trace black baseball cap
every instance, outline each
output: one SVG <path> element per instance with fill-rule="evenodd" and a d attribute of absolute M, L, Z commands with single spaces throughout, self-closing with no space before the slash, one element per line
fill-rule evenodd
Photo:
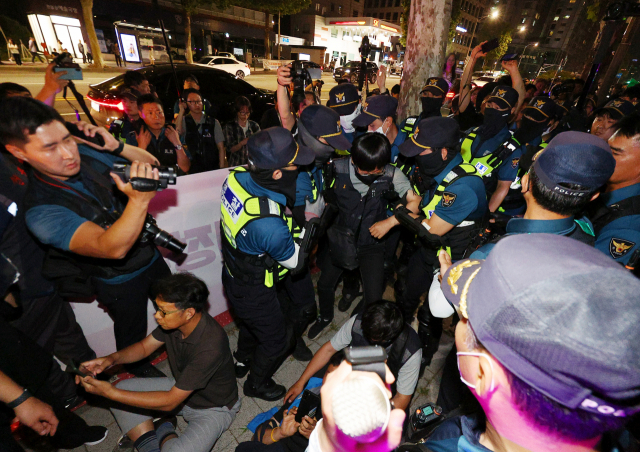
<path fill-rule="evenodd" d="M 544 121 L 554 119 L 556 112 L 556 104 L 552 99 L 546 96 L 538 96 L 533 98 L 527 106 L 523 109 L 523 113 L 531 117 L 537 121 Z"/>
<path fill-rule="evenodd" d="M 428 91 L 438 96 L 445 96 L 449 89 L 449 85 L 445 79 L 440 77 L 430 77 L 426 82 L 420 92 L 422 94 L 423 92 Z"/>
<path fill-rule="evenodd" d="M 317 138 L 324 138 L 331 147 L 338 150 L 347 150 L 351 148 L 351 144 L 344 134 L 340 124 L 340 116 L 337 112 L 330 108 L 325 106 L 315 104 L 305 108 L 301 114 L 299 119 L 310 134 Z"/>
<path fill-rule="evenodd" d="M 604 108 L 600 111 L 607 111 L 612 119 L 617 120 L 629 115 L 634 112 L 635 107 L 632 102 L 621 99 L 614 99 L 606 104 Z"/>
<path fill-rule="evenodd" d="M 502 108 L 506 108 L 511 109 L 517 106 L 519 95 L 517 91 L 513 88 L 509 86 L 503 85 L 497 85 L 493 90 L 486 100 L 488 102 L 493 101 L 499 104 Z"/>
<path fill-rule="evenodd" d="M 395 116 L 398 105 L 397 99 L 391 96 L 383 95 L 377 95 L 369 98 L 363 103 L 363 111 L 353 121 L 353 126 L 358 127 L 366 127 L 377 119 L 383 120 L 390 116 Z"/>
<path fill-rule="evenodd" d="M 537 157 L 532 165 L 536 175 L 543 185 L 554 192 L 577 197 L 587 196 L 605 184 L 614 172 L 616 163 L 609 145 L 603 139 L 588 133 L 572 131 L 559 133 Z M 569 188 L 572 183 L 586 188 L 582 190 Z"/>
<path fill-rule="evenodd" d="M 560 235 L 539 233 L 507 236 L 499 241 L 485 260 L 466 259 L 456 262 L 443 275 L 442 290 L 446 299 L 459 309 L 460 315 L 467 319 L 479 341 L 501 365 L 533 388 L 566 407 L 609 416 L 629 416 L 640 410 L 640 304 L 638 300 L 640 281 L 630 272 L 600 251 L 577 240 Z"/>
<path fill-rule="evenodd" d="M 440 149 L 444 147 L 448 149 L 457 146 L 460 138 L 460 129 L 457 121 L 452 118 L 438 116 L 436 117 L 427 118 L 419 121 L 412 136 L 398 147 L 401 155 L 408 157 L 413 157 L 430 148 Z"/>
<path fill-rule="evenodd" d="M 125 87 L 124 87 L 117 92 L 117 96 L 119 99 L 128 98 L 128 99 L 136 101 L 140 94 L 138 91 L 131 88 Z"/>
<path fill-rule="evenodd" d="M 315 154 L 311 149 L 303 145 L 299 145 L 294 139 L 290 131 L 282 127 L 272 127 L 263 130 L 249 137 L 247 144 L 250 163 L 261 169 L 276 169 L 283 168 L 290 165 L 306 165 L 312 163 L 315 159 Z"/>
<path fill-rule="evenodd" d="M 328 106 L 336 111 L 341 116 L 351 115 L 354 112 L 358 105 L 360 98 L 357 87 L 350 83 L 343 83 L 332 88 L 329 93 Z"/>

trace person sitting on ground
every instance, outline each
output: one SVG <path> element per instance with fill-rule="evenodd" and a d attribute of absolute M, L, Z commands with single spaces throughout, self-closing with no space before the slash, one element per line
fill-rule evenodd
<path fill-rule="evenodd" d="M 521 234 L 500 240 L 486 260 L 463 260 L 448 268 L 442 278 L 442 289 L 448 301 L 456 307 L 461 318 L 455 332 L 460 379 L 468 386 L 482 408 L 482 413 L 452 418 L 441 425 L 423 443 L 427 449 L 437 451 L 517 451 L 610 452 L 624 450 L 611 433 L 623 427 L 640 408 L 640 361 L 636 358 L 640 352 L 640 306 L 637 302 L 640 281 L 629 272 L 592 247 L 566 237 L 544 234 Z"/>
<path fill-rule="evenodd" d="M 422 345 L 415 330 L 405 323 L 401 310 L 394 302 L 382 300 L 368 304 L 362 313 L 353 316 L 350 320 L 346 322 L 330 341 L 326 342 L 316 353 L 297 382 L 289 389 L 284 398 L 285 402 L 292 401 L 302 392 L 309 379 L 327 364 L 335 353 L 349 346 L 356 346 L 379 345 L 385 348 L 389 357 L 387 363 L 397 381 L 394 390 L 393 402 L 395 407 L 404 410 L 408 407 L 419 377 L 422 352 Z"/>
<path fill-rule="evenodd" d="M 134 444 L 138 452 L 178 451 L 209 452 L 222 433 L 229 428 L 241 406 L 228 337 L 224 330 L 206 310 L 209 291 L 205 283 L 190 273 L 177 273 L 158 281 L 154 287 L 157 328 L 143 340 L 118 352 L 82 364 L 80 369 L 93 374 L 84 378 L 75 377 L 87 392 L 105 397 L 126 406 L 111 407 L 111 411 L 122 430 Z M 151 354 L 166 344 L 172 377 L 147 379 L 135 378 L 121 381 L 115 386 L 94 377 L 115 365 L 137 361 Z M 149 412 L 165 416 L 169 412 L 183 416 L 188 425 L 181 436 L 177 436 L 174 423 L 165 417 L 155 425 Z M 141 414 L 137 408 L 148 410 L 146 414 Z"/>

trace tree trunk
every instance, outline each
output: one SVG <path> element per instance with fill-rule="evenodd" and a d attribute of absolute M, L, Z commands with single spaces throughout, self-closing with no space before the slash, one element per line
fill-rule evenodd
<path fill-rule="evenodd" d="M 85 49 L 85 52 L 89 50 L 91 51 L 93 58 L 93 63 L 91 67 L 104 68 L 105 66 L 94 25 L 92 9 L 93 7 L 93 0 L 80 0 L 84 22 L 89 40 L 90 49 Z"/>
<path fill-rule="evenodd" d="M 401 122 L 409 116 L 420 114 L 420 91 L 428 77 L 435 76 L 441 77 L 444 60 L 444 53 L 447 45 L 452 5 L 452 0 L 413 0 L 411 3 L 408 27 L 412 32 L 408 32 L 398 110 L 398 118 Z"/>
<path fill-rule="evenodd" d="M 598 98 L 603 99 L 609 92 L 611 85 L 615 82 L 616 76 L 621 65 L 630 48 L 632 42 L 640 24 L 638 17 L 632 17 L 629 22 L 621 43 L 618 46 L 615 52 L 614 56 L 605 73 L 600 84 L 600 87 L 597 93 Z"/>
<path fill-rule="evenodd" d="M 191 14 L 188 10 L 184 12 L 186 18 L 185 29 L 186 39 L 185 50 L 186 64 L 193 64 L 192 45 L 191 21 Z"/>
<path fill-rule="evenodd" d="M 269 21 L 269 10 L 264 10 L 265 18 L 265 34 L 264 39 L 265 55 L 265 59 L 271 59 L 270 39 L 271 25 Z"/>

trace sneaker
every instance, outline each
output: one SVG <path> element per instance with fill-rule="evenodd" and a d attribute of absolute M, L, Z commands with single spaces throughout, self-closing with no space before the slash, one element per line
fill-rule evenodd
<path fill-rule="evenodd" d="M 298 338 L 296 342 L 296 346 L 293 352 L 293 356 L 296 360 L 305 362 L 309 361 L 313 358 L 313 354 L 302 338 Z"/>
<path fill-rule="evenodd" d="M 72 412 L 75 411 L 88 403 L 86 401 L 82 396 L 76 395 L 74 396 L 69 398 L 64 401 L 64 408 Z"/>
<path fill-rule="evenodd" d="M 102 443 L 108 435 L 108 428 L 101 426 L 89 426 L 79 431 L 75 430 L 64 435 L 63 437 L 57 438 L 58 434 L 52 439 L 56 440 L 56 447 L 63 449 L 74 449 L 83 445 L 92 446 Z"/>
<path fill-rule="evenodd" d="M 308 339 L 313 339 L 319 335 L 328 325 L 330 325 L 333 319 L 323 319 L 318 317 L 315 323 L 309 328 L 308 335 Z"/>
<path fill-rule="evenodd" d="M 278 400 L 284 396 L 286 392 L 286 388 L 284 386 L 276 384 L 273 379 L 269 379 L 268 381 L 259 387 L 255 387 L 247 380 L 244 385 L 243 389 L 245 397 L 250 397 L 259 398 L 266 401 L 274 401 Z"/>
<path fill-rule="evenodd" d="M 234 368 L 236 378 L 239 379 L 243 378 L 246 376 L 250 369 L 250 365 L 247 361 L 247 363 L 239 362 L 241 361 L 236 361 Z"/>
<path fill-rule="evenodd" d="M 83 435 L 86 439 L 83 445 L 91 446 L 96 445 L 102 442 L 107 438 L 108 434 L 108 428 L 101 426 L 89 426 L 85 431 Z"/>

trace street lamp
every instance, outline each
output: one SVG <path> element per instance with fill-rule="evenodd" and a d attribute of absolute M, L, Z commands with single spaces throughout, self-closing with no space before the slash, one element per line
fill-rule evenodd
<path fill-rule="evenodd" d="M 518 68 L 520 64 L 520 63 L 524 56 L 525 56 L 527 47 L 531 46 L 532 44 L 535 48 L 536 47 L 538 46 L 538 42 L 534 43 L 532 43 L 528 44 L 524 47 L 523 52 L 518 62 Z"/>
<path fill-rule="evenodd" d="M 473 31 L 467 52 L 467 56 L 470 53 L 472 44 L 474 39 L 477 28 L 478 23 L 487 18 L 495 19 L 499 17 L 499 10 L 497 9 L 493 9 L 491 13 L 489 15 L 481 17 L 476 19 L 474 26 Z"/>

